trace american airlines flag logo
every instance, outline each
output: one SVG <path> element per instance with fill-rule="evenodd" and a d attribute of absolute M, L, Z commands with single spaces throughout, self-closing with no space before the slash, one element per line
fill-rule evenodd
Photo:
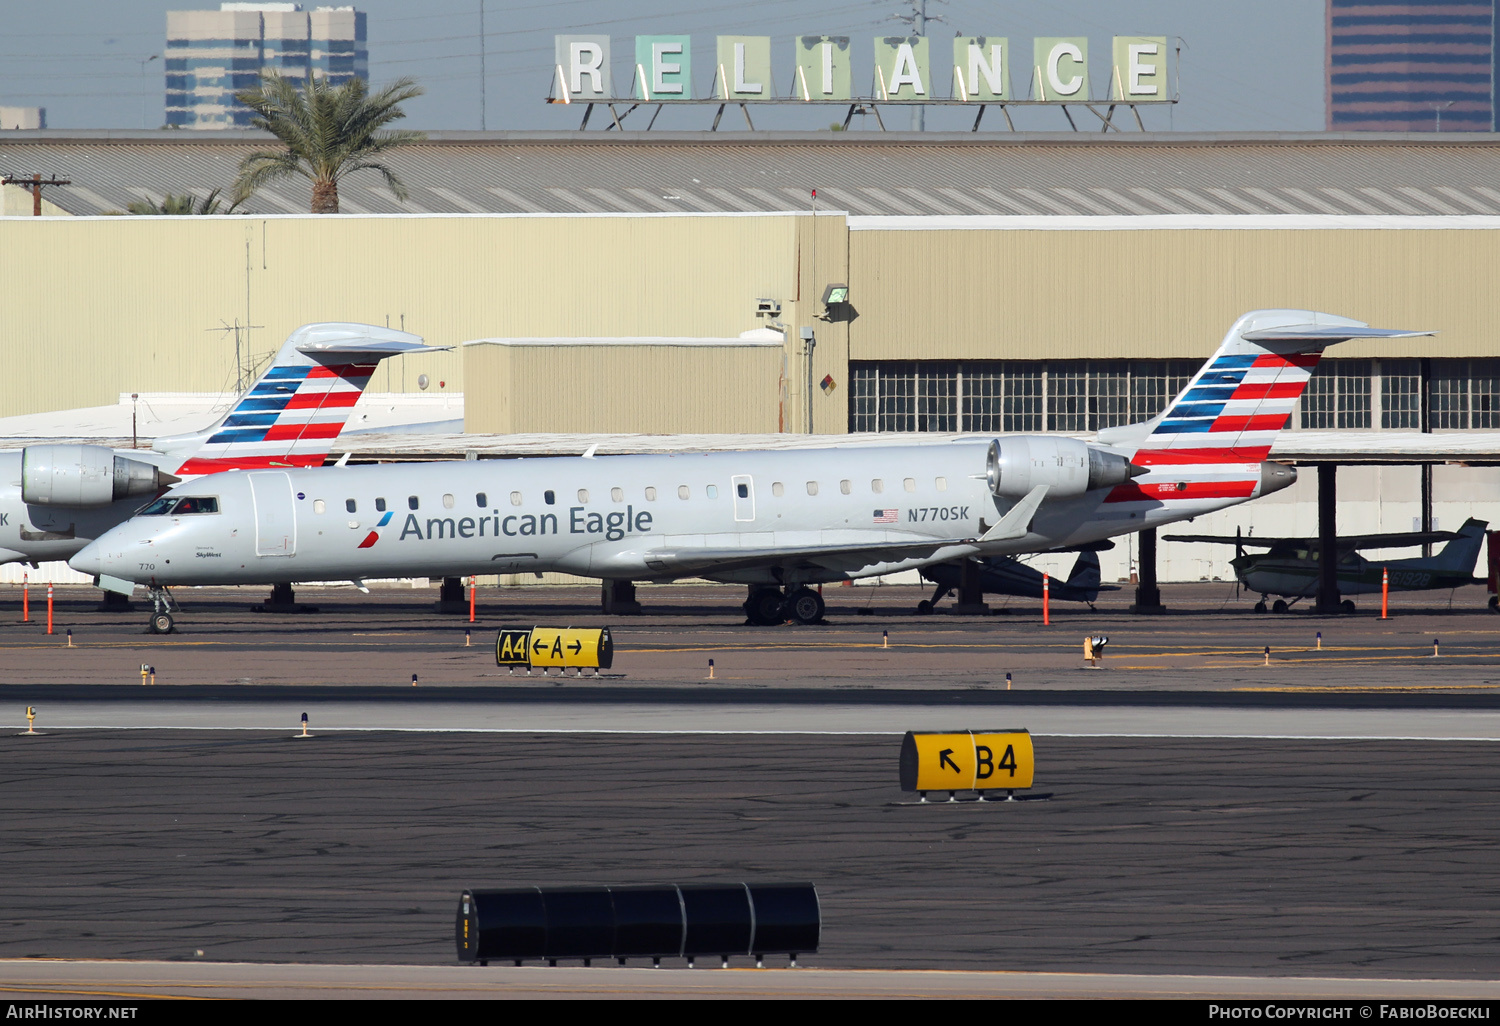
<path fill-rule="evenodd" d="M 898 514 L 898 509 L 874 509 L 873 523 L 878 524 L 887 524 L 897 522 Z"/>

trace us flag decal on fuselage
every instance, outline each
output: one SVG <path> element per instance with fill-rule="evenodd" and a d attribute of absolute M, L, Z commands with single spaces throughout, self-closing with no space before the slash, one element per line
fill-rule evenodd
<path fill-rule="evenodd" d="M 877 524 L 896 523 L 898 518 L 898 509 L 874 509 L 873 523 Z"/>

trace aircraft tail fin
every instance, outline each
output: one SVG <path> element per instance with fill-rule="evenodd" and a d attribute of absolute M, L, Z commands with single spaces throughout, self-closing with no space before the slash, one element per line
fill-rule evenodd
<path fill-rule="evenodd" d="M 1068 588 L 1077 589 L 1083 593 L 1082 600 L 1088 602 L 1096 602 L 1102 582 L 1101 565 L 1096 551 L 1086 550 L 1080 552 L 1066 582 Z"/>
<path fill-rule="evenodd" d="M 305 325 L 292 332 L 263 373 L 218 422 L 203 432 L 157 439 L 152 447 L 182 461 L 175 471 L 178 476 L 198 475 L 233 469 L 321 466 L 381 359 L 411 353 L 435 352 L 447 347 L 428 347 L 419 336 L 383 327 L 347 322 L 323 322 Z"/>
<path fill-rule="evenodd" d="M 1362 321 L 1306 310 L 1258 310 L 1242 315 L 1229 330 L 1218 349 L 1162 413 L 1148 422 L 1100 431 L 1099 441 L 1116 446 L 1139 446 L 1131 461 L 1142 466 L 1157 464 L 1256 463 L 1265 460 L 1277 433 L 1284 427 L 1327 346 L 1352 338 L 1401 338 L 1432 333 L 1370 327 Z"/>
<path fill-rule="evenodd" d="M 1442 549 L 1433 556 L 1431 562 L 1435 569 L 1468 573 L 1472 573 L 1480 554 L 1486 535 L 1487 522 L 1471 518 L 1457 531 L 1458 536 L 1445 544 Z"/>

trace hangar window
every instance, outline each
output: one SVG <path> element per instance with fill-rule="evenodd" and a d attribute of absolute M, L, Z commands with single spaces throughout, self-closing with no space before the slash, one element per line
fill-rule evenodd
<path fill-rule="evenodd" d="M 873 493 L 883 493 L 883 479 L 872 479 L 871 484 L 871 489 Z"/>
<path fill-rule="evenodd" d="M 410 510 L 417 510 L 419 507 L 419 498 L 414 495 L 408 497 L 408 505 Z"/>
<path fill-rule="evenodd" d="M 378 497 L 375 501 L 375 507 L 378 512 L 384 512 L 387 508 L 386 500 L 382 497 Z"/>
<path fill-rule="evenodd" d="M 851 494 L 852 488 L 851 480 L 845 479 L 840 481 L 840 490 L 841 494 L 847 495 Z"/>
<path fill-rule="evenodd" d="M 815 481 L 808 481 L 806 484 L 807 495 L 812 496 L 816 496 L 818 493 L 818 483 Z"/>
<path fill-rule="evenodd" d="M 945 477 L 940 476 L 934 479 L 935 489 L 939 492 L 943 492 L 947 490 L 947 481 Z"/>
<path fill-rule="evenodd" d="M 611 488 L 611 499 L 616 503 L 624 501 L 624 493 L 621 487 L 616 486 Z"/>
<path fill-rule="evenodd" d="M 488 506 L 487 493 L 483 492 L 478 492 L 475 496 L 475 503 L 478 508 L 484 508 Z"/>
<path fill-rule="evenodd" d="M 1373 370 L 1370 360 L 1325 360 L 1309 380 L 1300 402 L 1300 424 L 1303 429 L 1371 428 L 1371 378 Z M 1434 399 L 1435 407 L 1437 398 L 1435 389 Z"/>
<path fill-rule="evenodd" d="M 706 496 L 710 499 L 716 499 L 718 496 L 718 490 L 716 485 L 709 484 L 705 488 Z"/>
<path fill-rule="evenodd" d="M 313 507 L 315 514 L 324 514 L 326 511 L 326 502 L 322 499 L 314 499 Z"/>
<path fill-rule="evenodd" d="M 1489 359 L 1456 360 L 1436 359 L 1431 362 L 1430 390 L 1431 394 L 1431 426 L 1435 429 L 1480 429 L 1500 426 L 1500 361 Z"/>
<path fill-rule="evenodd" d="M 780 497 L 784 496 L 785 488 L 783 482 L 773 482 L 772 487 L 772 492 L 773 496 Z"/>
<path fill-rule="evenodd" d="M 1090 431 L 1149 419 L 1163 409 L 1169 399 L 1179 393 L 1200 365 L 1192 360 L 1119 360 L 1025 361 L 969 361 L 965 362 L 911 361 L 853 362 L 850 366 L 849 431 L 945 431 L 1008 432 L 1052 430 Z"/>
<path fill-rule="evenodd" d="M 1380 361 L 1381 373 L 1381 427 L 1389 429 L 1421 429 L 1421 361 L 1414 359 Z"/>
<path fill-rule="evenodd" d="M 353 513 L 357 512 L 357 501 L 351 498 L 346 500 L 346 512 Z"/>
<path fill-rule="evenodd" d="M 655 502 L 657 498 L 657 489 L 653 486 L 648 486 L 644 489 L 644 493 L 646 500 Z"/>
<path fill-rule="evenodd" d="M 916 488 L 916 481 L 912 478 L 905 478 L 903 481 L 904 490 L 909 493 L 915 492 Z"/>
<path fill-rule="evenodd" d="M 510 494 L 510 501 L 513 506 L 521 506 L 523 501 L 522 493 L 519 491 L 512 491 Z"/>
<path fill-rule="evenodd" d="M 577 498 L 580 503 L 587 503 L 589 500 L 589 490 L 580 487 L 577 492 Z"/>
<path fill-rule="evenodd" d="M 554 490 L 549 489 L 544 491 L 544 504 L 551 505 L 555 504 L 556 499 Z"/>
<path fill-rule="evenodd" d="M 455 505 L 455 499 L 453 494 L 449 493 L 445 493 L 442 497 L 442 504 L 445 509 L 452 509 Z"/>

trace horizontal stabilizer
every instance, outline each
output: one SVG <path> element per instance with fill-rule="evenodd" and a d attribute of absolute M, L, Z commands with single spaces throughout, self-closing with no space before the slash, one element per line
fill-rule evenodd
<path fill-rule="evenodd" d="M 1240 336 L 1248 341 L 1261 342 L 1309 341 L 1330 343 L 1359 338 L 1402 338 L 1432 335 L 1436 332 L 1376 328 L 1360 325 L 1300 324 L 1248 331 Z"/>

